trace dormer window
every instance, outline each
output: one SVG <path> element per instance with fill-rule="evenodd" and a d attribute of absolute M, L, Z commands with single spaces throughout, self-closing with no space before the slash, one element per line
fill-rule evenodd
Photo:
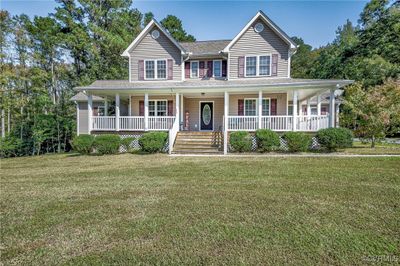
<path fill-rule="evenodd" d="M 162 60 L 145 60 L 145 78 L 146 80 L 153 79 L 166 79 L 167 75 L 167 64 L 165 59 L 160 59 Z"/>
<path fill-rule="evenodd" d="M 245 61 L 245 76 L 248 77 L 267 76 L 271 76 L 271 55 L 259 55 L 255 56 L 246 56 Z"/>

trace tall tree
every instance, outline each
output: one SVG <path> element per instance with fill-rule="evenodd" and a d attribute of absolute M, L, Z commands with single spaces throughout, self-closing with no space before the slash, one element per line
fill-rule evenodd
<path fill-rule="evenodd" d="M 183 28 L 182 22 L 180 19 L 173 15 L 168 15 L 167 17 L 162 20 L 160 22 L 163 27 L 168 30 L 168 31 L 177 41 L 184 42 L 192 42 L 196 41 L 195 37 L 193 35 L 187 34 L 185 30 Z"/>

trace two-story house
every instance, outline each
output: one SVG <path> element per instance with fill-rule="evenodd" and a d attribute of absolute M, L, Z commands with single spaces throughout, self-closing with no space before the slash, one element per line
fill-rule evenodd
<path fill-rule="evenodd" d="M 298 46 L 260 10 L 232 40 L 201 41 L 186 43 L 176 41 L 156 20 L 152 20 L 122 54 L 129 59 L 129 80 L 99 80 L 88 86 L 75 88 L 79 93 L 71 99 L 77 102 L 77 116 L 78 134 L 100 134 L 104 132 L 113 132 L 123 135 L 131 135 L 153 130 L 164 130 L 169 132 L 169 150 L 185 151 L 185 144 L 199 143 L 197 151 L 210 151 L 209 147 L 202 150 L 201 139 L 221 132 L 222 145 L 224 153 L 228 152 L 228 144 L 229 132 L 242 130 L 252 132 L 261 128 L 266 128 L 276 131 L 303 131 L 314 132 L 322 128 L 337 126 L 337 105 L 335 99 L 341 88 L 353 82 L 348 80 L 325 80 L 293 79 L 290 75 L 291 58 Z M 177 135 L 187 141 L 176 142 Z"/>

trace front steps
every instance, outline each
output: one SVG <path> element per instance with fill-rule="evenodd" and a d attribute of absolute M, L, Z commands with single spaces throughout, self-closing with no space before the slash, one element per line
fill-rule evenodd
<path fill-rule="evenodd" d="M 219 149 L 222 143 L 221 132 L 206 132 L 184 131 L 178 132 L 172 152 L 172 154 L 218 154 L 223 153 Z"/>

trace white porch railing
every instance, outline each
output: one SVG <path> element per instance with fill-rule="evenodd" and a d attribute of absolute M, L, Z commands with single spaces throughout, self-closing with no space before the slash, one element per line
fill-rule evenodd
<path fill-rule="evenodd" d="M 317 131 L 321 129 L 329 127 L 329 116 L 325 115 L 319 116 L 316 115 L 312 116 L 296 116 L 296 130 L 301 131 Z M 261 128 L 266 129 L 270 129 L 274 131 L 293 131 L 293 116 L 261 116 Z M 227 130 L 230 131 L 254 131 L 259 128 L 258 124 L 258 116 L 229 116 Z"/>
<path fill-rule="evenodd" d="M 93 116 L 92 119 L 92 129 L 95 130 L 115 130 L 115 120 L 116 122 L 115 116 Z"/>
<path fill-rule="evenodd" d="M 228 124 L 227 129 L 230 131 L 238 131 L 242 130 L 247 131 L 254 131 L 258 129 L 258 116 L 228 116 Z"/>
<path fill-rule="evenodd" d="M 119 116 L 119 130 L 128 131 L 145 131 L 145 118 L 142 116 Z M 115 116 L 92 116 L 92 130 L 97 131 L 111 131 L 116 130 L 116 120 Z M 148 130 L 168 130 L 172 128 L 175 118 L 174 116 L 159 116 L 157 117 L 149 117 Z"/>
<path fill-rule="evenodd" d="M 168 130 L 172 128 L 175 118 L 174 116 L 160 116 L 158 117 L 149 117 L 149 130 Z"/>
<path fill-rule="evenodd" d="M 316 115 L 313 115 L 309 116 L 299 116 L 297 122 L 297 130 L 302 131 L 317 131 L 320 129 L 328 128 L 329 126 L 329 116 L 327 115 L 319 115 L 321 116 Z"/>
<path fill-rule="evenodd" d="M 168 138 L 169 136 L 169 141 L 168 146 L 169 144 L 169 151 L 168 149 L 169 154 L 171 154 L 173 150 L 174 143 L 176 138 L 176 136 L 179 130 L 179 119 L 176 119 L 173 124 L 172 128 L 169 131 Z"/>
<path fill-rule="evenodd" d="M 120 117 L 120 130 L 144 130 L 144 117 L 140 116 L 122 116 L 124 117 Z"/>

